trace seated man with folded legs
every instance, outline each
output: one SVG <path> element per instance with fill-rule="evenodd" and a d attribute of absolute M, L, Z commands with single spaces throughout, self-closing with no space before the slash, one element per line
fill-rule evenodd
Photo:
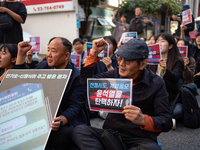
<path fill-rule="evenodd" d="M 139 39 L 131 39 L 120 48 L 116 53 L 118 57 L 118 64 L 119 66 L 112 70 L 99 74 L 93 75 L 93 66 L 99 61 L 98 54 L 105 48 L 106 44 L 105 39 L 98 39 L 93 41 L 93 46 L 84 66 L 81 70 L 81 76 L 80 81 L 82 85 L 87 86 L 87 78 L 120 78 L 131 79 L 133 80 L 132 97 L 132 105 L 125 106 L 122 114 L 109 113 L 105 121 L 102 129 L 100 129 L 84 125 L 76 126 L 72 135 L 73 140 L 78 147 L 82 150 L 97 150 L 110 149 L 121 150 L 125 149 L 132 150 L 138 149 L 143 150 L 157 150 L 161 149 L 157 142 L 157 138 L 160 132 L 166 132 L 170 130 L 172 126 L 172 121 L 169 104 L 167 91 L 163 79 L 146 68 L 147 61 L 149 50 L 147 44 L 143 41 Z"/>
<path fill-rule="evenodd" d="M 57 117 L 53 119 L 55 121 L 51 125 L 52 130 L 49 138 L 47 144 L 46 149 L 53 148 L 61 148 L 70 149 L 73 144 L 71 137 L 72 132 L 75 126 L 82 124 L 89 125 L 89 121 L 85 105 L 86 97 L 86 89 L 80 85 L 79 80 L 80 72 L 70 60 L 70 54 L 72 46 L 70 42 L 67 39 L 60 37 L 53 39 L 48 46 L 48 50 L 46 55 L 47 61 L 43 61 L 39 63 L 37 69 L 72 69 L 72 72 L 61 103 L 58 112 Z M 26 53 L 32 46 L 27 42 L 20 42 L 18 45 L 18 54 L 16 64 L 20 67 L 25 66 L 25 59 Z"/>

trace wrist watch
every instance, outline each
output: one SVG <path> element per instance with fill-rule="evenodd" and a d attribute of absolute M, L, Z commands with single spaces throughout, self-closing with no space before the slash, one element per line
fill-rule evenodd
<path fill-rule="evenodd" d="M 63 122 L 64 121 L 60 120 L 60 124 L 59 128 L 63 126 Z"/>

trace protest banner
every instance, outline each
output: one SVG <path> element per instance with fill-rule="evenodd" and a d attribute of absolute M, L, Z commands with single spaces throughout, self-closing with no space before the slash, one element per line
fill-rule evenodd
<path fill-rule="evenodd" d="M 80 71 L 81 67 L 81 55 L 77 54 L 74 54 L 70 56 L 72 63 L 74 63 L 78 70 L 79 69 Z"/>
<path fill-rule="evenodd" d="M 11 150 L 22 149 L 26 150 L 33 149 L 41 150 L 45 148 L 46 143 L 51 131 L 50 126 L 53 120 L 52 120 L 56 115 L 69 79 L 71 74 L 71 70 L 63 69 L 53 70 L 30 70 L 10 69 L 6 74 L 0 86 L 0 149 L 7 149 Z"/>
<path fill-rule="evenodd" d="M 161 59 L 160 45 L 161 44 L 155 44 L 151 45 L 148 45 L 149 51 L 149 55 L 147 60 L 147 64 L 153 65 L 154 64 L 158 64 L 159 62 L 160 57 Z"/>
<path fill-rule="evenodd" d="M 88 102 L 90 109 L 90 110 L 97 111 L 104 111 L 116 113 L 121 113 L 126 105 L 131 105 L 132 103 L 132 79 L 116 79 L 104 78 L 98 79 L 90 78 L 88 79 L 87 80 L 87 90 Z"/>
<path fill-rule="evenodd" d="M 40 46 L 41 48 L 41 44 L 40 37 L 38 36 L 34 37 L 30 37 L 30 43 L 32 46 L 31 50 L 34 52 L 40 52 L 41 50 Z"/>
<path fill-rule="evenodd" d="M 189 9 L 182 12 L 182 21 L 184 24 L 185 25 L 192 23 L 192 13 L 191 9 Z"/>
<path fill-rule="evenodd" d="M 179 46 L 178 48 L 181 55 L 184 60 L 185 56 L 186 58 L 188 54 L 188 46 Z"/>
<path fill-rule="evenodd" d="M 104 57 L 109 57 L 109 43 L 107 43 L 107 45 L 104 50 L 99 53 L 98 56 L 101 60 L 101 62 Z M 86 44 L 87 56 L 89 56 L 90 52 L 92 49 L 92 42 L 86 42 Z"/>
<path fill-rule="evenodd" d="M 124 32 L 121 37 L 120 42 L 121 42 L 121 46 L 122 46 L 131 39 L 133 38 L 137 38 L 137 32 Z"/>

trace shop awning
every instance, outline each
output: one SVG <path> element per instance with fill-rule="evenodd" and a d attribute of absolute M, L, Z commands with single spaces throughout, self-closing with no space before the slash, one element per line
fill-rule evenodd
<path fill-rule="evenodd" d="M 102 18 L 97 18 L 97 19 L 102 26 L 110 26 L 115 27 L 115 25 L 111 20 Z"/>

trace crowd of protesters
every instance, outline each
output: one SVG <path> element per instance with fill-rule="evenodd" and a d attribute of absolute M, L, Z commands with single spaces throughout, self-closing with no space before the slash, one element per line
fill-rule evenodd
<path fill-rule="evenodd" d="M 135 8 L 136 17 L 131 20 L 130 25 L 126 22 L 126 14 L 121 15 L 121 22 L 116 22 L 115 17 L 117 11 L 114 11 L 113 18 L 113 23 L 117 25 L 112 36 L 106 36 L 100 39 L 93 40 L 93 46 L 88 57 L 86 51 L 84 51 L 84 42 L 81 38 L 74 39 L 73 44 L 65 38 L 61 37 L 54 37 L 49 40 L 46 57 L 38 64 L 35 64 L 32 59 L 33 53 L 29 42 L 23 42 L 21 35 L 21 27 L 20 23 L 24 23 L 26 18 L 26 12 L 19 2 L 12 1 L 8 3 L 11 8 L 14 3 L 18 4 L 22 11 L 16 16 L 17 12 L 10 12 L 6 9 L 9 15 L 13 17 L 15 23 L 18 27 L 20 34 L 16 32 L 12 29 L 20 38 L 13 36 L 21 41 L 11 42 L 5 42 L 11 44 L 2 44 L 6 41 L 0 40 L 2 45 L 0 49 L 0 66 L 1 70 L 0 79 L 1 83 L 6 73 L 9 69 L 72 69 L 72 73 L 57 115 L 51 125 L 52 132 L 47 143 L 46 149 L 58 148 L 92 150 L 112 149 L 119 150 L 125 149 L 130 150 L 139 149 L 144 150 L 149 149 L 156 150 L 162 148 L 158 145 L 157 138 L 161 132 L 168 132 L 174 125 L 174 119 L 183 117 L 183 107 L 181 101 L 177 101 L 176 98 L 180 87 L 187 86 L 197 93 L 197 89 L 200 85 L 200 33 L 197 34 L 195 44 L 190 44 L 188 32 L 194 29 L 194 23 L 186 26 L 180 23 L 177 33 L 179 37 L 174 37 L 169 33 L 162 33 L 158 35 L 152 35 L 146 44 L 146 25 L 154 26 L 153 22 L 147 18 L 142 16 L 142 8 Z M 132 105 L 125 106 L 122 114 L 100 112 L 96 113 L 89 110 L 87 100 L 87 78 L 125 78 L 133 80 L 133 98 Z M 149 51 L 148 45 L 156 44 L 160 43 L 161 55 L 158 65 L 147 65 L 147 60 Z M 139 32 L 139 38 L 131 39 L 122 46 L 118 47 L 122 33 L 130 31 Z M 99 116 L 106 119 L 102 129 L 98 129 L 90 126 L 90 118 Z M 77 54 L 81 55 L 81 70 L 77 69 L 70 59 L 70 54 Z M 106 46 L 109 42 L 109 56 L 100 61 L 98 55 Z M 188 56 L 183 59 L 179 53 L 178 46 L 188 46 Z M 184 5 L 182 11 L 189 9 L 189 5 Z M 177 16 L 173 15 L 171 20 L 177 20 Z M 6 40 L 9 41 L 9 33 L 6 34 Z M 0 32 L 1 37 L 6 33 Z M 71 53 L 72 46 L 75 51 Z M 0 11 L 3 11 L 1 7 Z"/>

